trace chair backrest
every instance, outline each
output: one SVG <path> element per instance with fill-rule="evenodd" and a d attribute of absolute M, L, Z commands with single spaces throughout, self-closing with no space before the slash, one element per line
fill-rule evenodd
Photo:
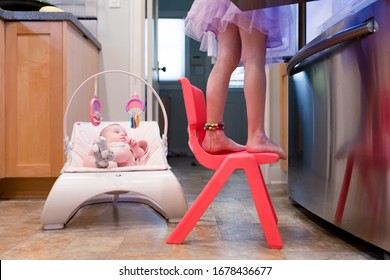
<path fill-rule="evenodd" d="M 204 129 L 204 125 L 206 122 L 206 105 L 204 95 L 202 91 L 198 88 L 190 84 L 189 80 L 186 78 L 181 78 L 179 81 L 181 82 L 188 123 L 188 132 L 190 136 L 189 142 L 191 150 L 195 153 L 193 149 L 197 149 L 197 146 L 201 147 L 201 144 L 204 138 L 205 133 Z"/>
<path fill-rule="evenodd" d="M 189 146 L 195 157 L 199 162 L 203 166 L 214 170 L 218 169 L 218 168 L 223 161 L 227 155 L 215 155 L 207 153 L 202 147 L 202 143 L 205 135 L 204 125 L 206 122 L 206 104 L 204 95 L 202 91 L 198 88 L 190 84 L 189 80 L 186 78 L 180 78 L 179 80 L 182 86 L 182 88 L 188 123 Z"/>

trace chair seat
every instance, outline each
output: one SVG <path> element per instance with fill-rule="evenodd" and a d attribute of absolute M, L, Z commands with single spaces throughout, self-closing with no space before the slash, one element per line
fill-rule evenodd
<path fill-rule="evenodd" d="M 210 154 L 210 158 L 211 156 L 213 160 L 213 162 L 208 164 L 208 165 L 213 166 L 212 170 L 217 170 L 221 164 L 225 161 L 227 157 L 233 157 L 239 159 L 245 160 L 249 157 L 253 157 L 256 161 L 258 165 L 264 164 L 268 164 L 277 162 L 279 159 L 279 155 L 275 153 L 249 153 L 245 151 L 240 151 L 242 152 L 237 152 L 224 154 L 220 154 L 216 155 Z"/>
<path fill-rule="evenodd" d="M 277 153 L 263 152 L 265 153 L 249 153 L 245 151 L 225 153 L 223 154 L 212 154 L 205 151 L 201 146 L 196 136 L 198 134 L 193 127 L 188 129 L 190 139 L 189 140 L 189 145 L 199 163 L 203 166 L 209 169 L 216 170 L 218 169 L 220 165 L 224 162 L 226 158 L 231 156 L 238 157 L 246 157 L 249 155 L 253 156 L 256 160 L 257 164 L 268 164 L 277 162 L 280 158 Z"/>

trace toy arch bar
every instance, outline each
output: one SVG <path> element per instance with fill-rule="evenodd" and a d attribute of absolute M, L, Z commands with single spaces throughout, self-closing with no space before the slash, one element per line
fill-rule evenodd
<path fill-rule="evenodd" d="M 68 112 L 72 104 L 74 98 L 77 94 L 80 89 L 91 80 L 100 76 L 107 74 L 117 73 L 118 74 L 123 74 L 132 77 L 141 82 L 151 91 L 158 102 L 162 112 L 164 121 L 164 129 L 163 133 L 162 138 L 165 144 L 167 139 L 168 125 L 168 120 L 166 111 L 162 101 L 158 94 L 150 84 L 140 77 L 130 72 L 125 71 L 121 70 L 107 70 L 105 71 L 99 72 L 93 75 L 88 78 L 82 83 L 79 86 L 74 92 L 69 101 L 66 108 L 64 115 L 63 131 L 64 135 L 64 140 L 66 141 L 69 139 L 67 131 L 67 120 Z"/>

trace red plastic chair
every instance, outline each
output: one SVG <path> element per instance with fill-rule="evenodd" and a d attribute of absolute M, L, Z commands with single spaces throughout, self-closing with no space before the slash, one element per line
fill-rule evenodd
<path fill-rule="evenodd" d="M 249 153 L 245 151 L 216 155 L 210 154 L 204 151 L 201 145 L 205 135 L 204 126 L 206 122 L 206 106 L 204 96 L 201 90 L 190 84 L 189 80 L 185 78 L 180 79 L 182 87 L 188 122 L 189 146 L 198 162 L 205 167 L 216 171 L 193 204 L 167 239 L 167 244 L 179 244 L 183 242 L 189 233 L 214 199 L 230 176 L 236 169 L 243 169 L 247 175 L 248 182 L 260 221 L 269 247 L 273 249 L 280 249 L 283 245 L 277 226 L 277 218 L 264 181 L 260 167 L 260 164 L 267 164 L 279 161 L 279 155 L 275 153 Z"/>

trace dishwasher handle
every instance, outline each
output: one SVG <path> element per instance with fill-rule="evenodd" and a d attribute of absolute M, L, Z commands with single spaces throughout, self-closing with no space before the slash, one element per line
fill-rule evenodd
<path fill-rule="evenodd" d="M 315 43 L 311 44 L 310 43 L 303 47 L 297 54 L 292 57 L 287 66 L 287 72 L 289 76 L 291 73 L 297 65 L 305 59 L 321 51 L 341 43 L 366 35 L 370 34 L 376 31 L 378 27 L 377 23 L 373 18 L 368 21 L 343 30 L 334 34 Z"/>

